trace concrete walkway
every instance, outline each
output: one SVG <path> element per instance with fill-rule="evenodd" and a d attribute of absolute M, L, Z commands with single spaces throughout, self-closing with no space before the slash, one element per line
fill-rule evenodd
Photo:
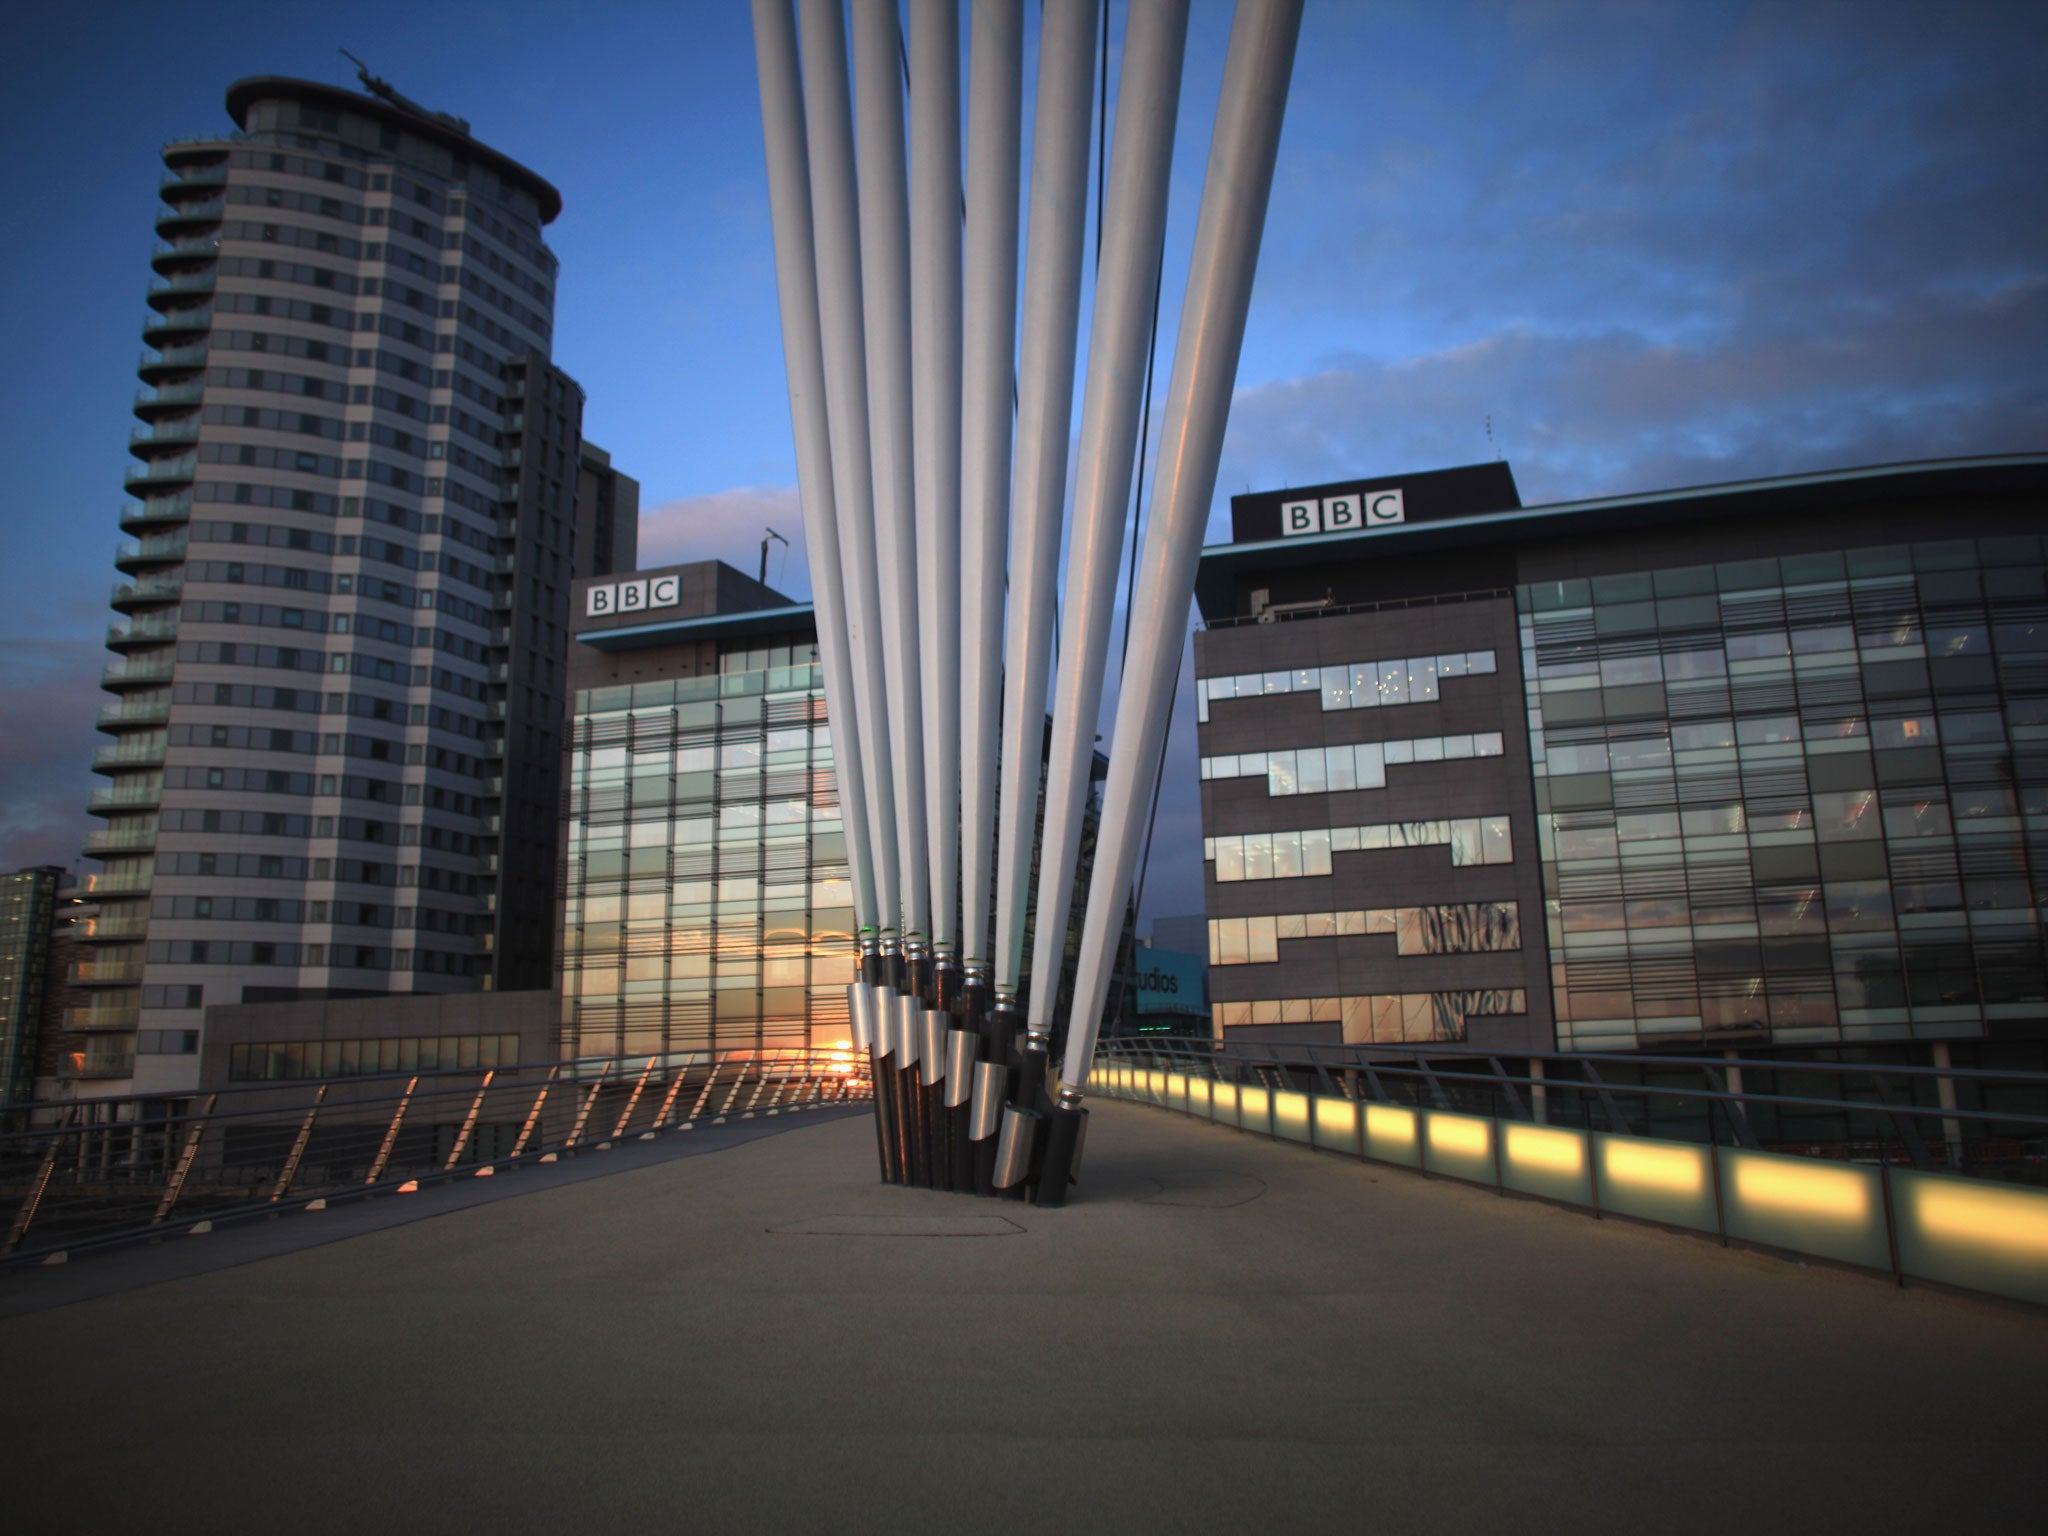
<path fill-rule="evenodd" d="M 1078 1203 L 1049 1212 L 877 1185 L 866 1118 L 807 1124 L 730 1149 L 545 1189 L 308 1249 L 0 1321 L 0 1440 L 8 1450 L 0 1519 L 11 1532 L 816 1531 L 1609 1531 L 2040 1531 L 2047 1506 L 2048 1322 L 2038 1315 L 1815 1268 L 1266 1142 L 1142 1107 L 1098 1107 Z"/>

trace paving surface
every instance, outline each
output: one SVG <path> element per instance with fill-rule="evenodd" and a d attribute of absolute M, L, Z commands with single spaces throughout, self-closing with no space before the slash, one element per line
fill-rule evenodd
<path fill-rule="evenodd" d="M 918 1531 L 1859 1531 L 2039 1532 L 2048 1491 L 2048 1318 L 1797 1263 L 1262 1141 L 1139 1106 L 1098 1107 L 1077 1202 L 1058 1212 L 879 1186 L 867 1119 L 797 1120 L 781 1134 L 460 1208 L 311 1247 L 51 1305 L 63 1280 L 42 1277 L 38 1309 L 0 1320 L 0 1440 L 8 1449 L 0 1522 L 9 1532 Z"/>

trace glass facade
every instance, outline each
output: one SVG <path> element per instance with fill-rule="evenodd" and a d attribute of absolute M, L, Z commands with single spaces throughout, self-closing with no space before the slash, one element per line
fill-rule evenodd
<path fill-rule="evenodd" d="M 1758 1038 L 1794 1045 L 1979 1036 L 2002 1020 L 2040 1019 L 2048 993 L 2041 924 L 2048 893 L 2048 620 L 2041 539 L 2009 537 L 1893 545 L 1521 585 L 1517 592 L 1558 1045 L 1567 1049 L 1632 1049 L 1665 1034 Z"/>
<path fill-rule="evenodd" d="M 807 637 L 723 642 L 715 673 L 578 691 L 575 697 L 566 852 L 561 1056 L 840 1045 L 849 1038 L 845 988 L 857 964 L 854 912 L 822 680 L 814 643 Z"/>

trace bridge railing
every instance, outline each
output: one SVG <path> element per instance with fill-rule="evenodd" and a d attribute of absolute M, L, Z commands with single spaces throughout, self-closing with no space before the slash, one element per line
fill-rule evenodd
<path fill-rule="evenodd" d="M 1259 1134 L 1609 1214 L 1617 1214 L 1891 1273 L 2048 1305 L 2048 1073 L 1919 1068 L 1755 1058 L 1542 1054 L 1510 1056 L 1471 1047 L 1332 1046 L 1271 1042 L 1223 1047 L 1199 1036 L 1105 1040 L 1090 1082 L 1094 1092 L 1163 1106 Z"/>
<path fill-rule="evenodd" d="M 766 1047 L 241 1083 L 182 1097 L 136 1095 L 0 1105 L 0 1217 L 9 1223 L 0 1245 L 0 1265 L 51 1262 L 95 1249 L 383 1193 L 410 1192 L 434 1180 L 491 1175 L 685 1127 L 869 1097 L 865 1059 L 847 1050 Z"/>

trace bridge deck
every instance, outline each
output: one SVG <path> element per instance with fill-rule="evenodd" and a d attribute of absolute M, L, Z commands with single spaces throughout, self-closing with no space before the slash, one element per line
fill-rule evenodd
<path fill-rule="evenodd" d="M 1077 1203 L 1049 1212 L 877 1185 L 864 1115 L 478 1205 L 339 1241 L 0 1320 L 8 1525 L 22 1531 L 631 1530 L 1347 1530 L 1852 1529 L 2038 1530 L 2040 1424 L 2048 1420 L 2048 1324 L 2039 1315 L 1795 1263 L 1345 1161 L 1130 1105 L 1098 1108 Z"/>

